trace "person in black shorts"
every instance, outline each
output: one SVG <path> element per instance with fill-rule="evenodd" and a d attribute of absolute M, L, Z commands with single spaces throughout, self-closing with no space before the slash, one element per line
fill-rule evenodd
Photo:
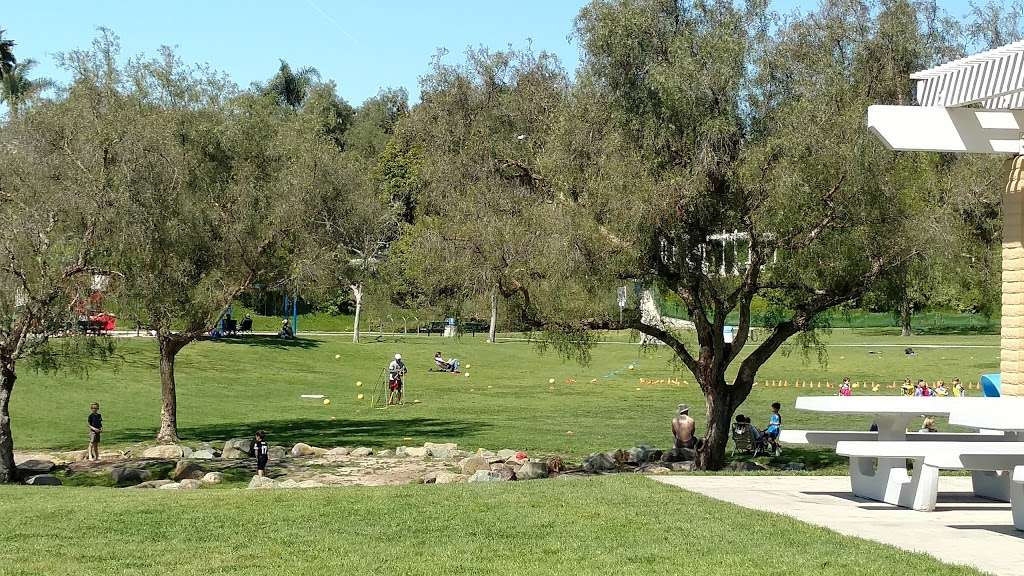
<path fill-rule="evenodd" d="M 253 444 L 253 454 L 256 458 L 257 462 L 257 476 L 265 476 L 265 472 L 268 460 L 268 445 L 265 441 L 265 431 L 256 431 L 255 440 Z"/>
<path fill-rule="evenodd" d="M 90 406 L 90 413 L 88 417 L 89 435 L 89 442 L 87 456 L 89 460 L 99 460 L 99 446 L 102 429 L 102 417 L 99 411 L 99 404 L 94 402 Z"/>

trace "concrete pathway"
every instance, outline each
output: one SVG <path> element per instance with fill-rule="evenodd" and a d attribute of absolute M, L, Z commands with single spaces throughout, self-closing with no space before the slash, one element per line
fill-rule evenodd
<path fill-rule="evenodd" d="M 782 514 L 844 534 L 872 540 L 916 552 L 924 552 L 950 564 L 969 564 L 983 571 L 1002 576 L 1024 576 L 1024 532 L 1013 529 L 1009 504 L 989 501 L 974 497 L 969 477 L 941 477 L 937 509 L 933 512 L 918 512 L 851 496 L 848 477 L 782 476 L 778 477 L 722 476 L 651 476 L 654 480 L 745 507 Z"/>

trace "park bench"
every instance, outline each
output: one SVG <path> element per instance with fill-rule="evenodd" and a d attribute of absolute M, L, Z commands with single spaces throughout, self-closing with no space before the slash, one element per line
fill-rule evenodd
<path fill-rule="evenodd" d="M 835 448 L 837 443 L 841 441 L 878 441 L 878 432 L 868 431 L 824 431 L 802 430 L 783 430 L 779 441 L 790 444 L 799 444 Z M 986 432 L 954 433 L 930 432 L 907 432 L 904 440 L 920 442 L 985 442 L 990 441 L 995 442 L 1002 441 L 1008 437 L 1000 431 L 990 431 Z"/>
<path fill-rule="evenodd" d="M 417 330 L 420 333 L 425 333 L 429 336 L 431 333 L 444 334 L 445 322 L 441 321 L 433 321 L 419 327 Z"/>
<path fill-rule="evenodd" d="M 1013 500 L 1015 519 L 1024 503 L 1019 497 L 1013 498 L 1015 492 L 1020 492 L 1024 476 L 1024 442 L 926 442 L 904 441 L 842 441 L 837 444 L 836 453 L 850 458 L 850 474 L 854 493 L 859 495 L 872 494 L 869 498 L 908 508 L 925 511 L 934 510 L 937 498 L 939 470 L 967 470 L 992 473 L 991 493 L 978 495 L 1001 501 Z M 898 462 L 904 465 L 906 460 L 912 460 L 913 472 L 908 475 L 905 467 L 877 465 L 885 460 Z M 976 483 L 974 493 L 980 492 Z"/>

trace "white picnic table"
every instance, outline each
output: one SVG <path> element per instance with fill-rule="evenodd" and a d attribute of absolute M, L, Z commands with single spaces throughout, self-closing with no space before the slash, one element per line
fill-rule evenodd
<path fill-rule="evenodd" d="M 1013 469 L 1006 472 L 1009 489 L 1009 498 L 1014 526 L 1019 530 L 1024 530 L 1024 455 L 1009 459 L 989 454 L 963 454 L 960 459 L 965 468 L 991 468 L 995 466 L 1013 465 Z M 950 423 L 970 427 L 984 426 L 989 429 L 1000 430 L 1015 436 L 1017 440 L 1024 440 L 1024 412 L 1018 407 L 1009 405 L 994 410 L 968 409 L 956 411 L 950 415 Z"/>
<path fill-rule="evenodd" d="M 933 509 L 935 500 L 933 486 L 937 480 L 938 468 L 924 465 L 927 461 L 948 469 L 952 458 L 942 459 L 943 454 L 963 447 L 968 440 L 973 440 L 978 452 L 998 452 L 995 458 L 1014 458 L 1018 452 L 1024 454 L 1024 443 L 1014 447 L 994 447 L 991 442 L 1016 441 L 1016 436 L 1005 436 L 997 430 L 1008 430 L 989 424 L 987 417 L 1013 419 L 1013 414 L 1024 415 L 1024 398 L 863 396 L 845 397 L 835 396 L 798 397 L 795 405 L 797 409 L 838 414 L 863 414 L 872 416 L 879 431 L 867 438 L 863 432 L 849 432 L 849 438 L 843 438 L 844 432 L 803 432 L 789 437 L 810 439 L 816 436 L 826 438 L 835 444 L 837 453 L 848 455 L 852 492 L 860 497 L 918 509 Z M 928 441 L 928 434 L 908 434 L 907 425 L 924 415 L 951 417 L 951 421 L 984 431 L 950 443 L 952 434 L 936 434 L 934 442 Z M 953 468 L 971 470 L 975 491 L 979 496 L 1006 501 L 1011 493 L 1008 475 L 995 469 L 957 465 Z M 908 474 L 906 469 L 907 458 L 914 462 L 913 474 Z M 981 415 L 967 423 L 961 420 L 961 415 Z M 903 445 L 897 446 L 876 443 L 905 443 L 912 439 L 914 446 Z"/>

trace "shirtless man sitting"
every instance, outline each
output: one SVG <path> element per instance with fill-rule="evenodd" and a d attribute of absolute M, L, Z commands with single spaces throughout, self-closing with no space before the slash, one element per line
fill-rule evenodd
<path fill-rule="evenodd" d="M 695 422 L 689 415 L 689 406 L 681 403 L 678 407 L 678 415 L 672 420 L 672 428 L 674 439 L 674 450 L 679 453 L 682 448 L 693 450 L 696 445 L 696 439 L 694 435 L 695 429 Z"/>

